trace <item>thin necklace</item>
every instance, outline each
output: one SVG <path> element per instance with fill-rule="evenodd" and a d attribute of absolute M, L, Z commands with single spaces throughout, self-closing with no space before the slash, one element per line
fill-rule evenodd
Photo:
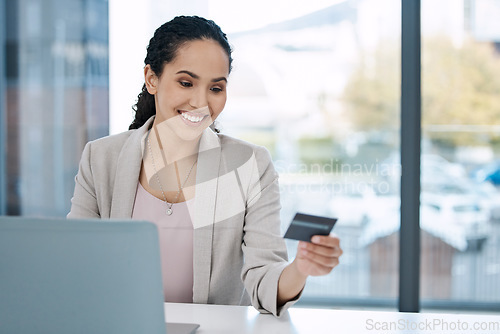
<path fill-rule="evenodd" d="M 188 173 L 184 181 L 181 185 L 175 197 L 174 201 L 171 202 L 173 203 L 168 203 L 161 183 L 159 177 L 155 164 L 150 143 L 149 137 L 149 133 L 148 132 L 147 142 L 149 150 L 151 157 L 153 168 L 156 176 L 157 182 L 160 188 L 164 201 L 165 202 L 167 207 L 166 214 L 169 216 L 173 214 L 173 210 L 172 208 L 174 203 L 176 203 L 178 198 L 188 179 L 194 167 L 197 162 L 197 160 L 195 160 Z"/>

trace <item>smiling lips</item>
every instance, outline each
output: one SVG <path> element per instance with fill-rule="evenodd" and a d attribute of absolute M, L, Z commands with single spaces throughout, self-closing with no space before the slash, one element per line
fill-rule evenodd
<path fill-rule="evenodd" d="M 204 120 L 210 114 L 206 112 L 209 109 L 205 107 L 192 111 L 178 110 L 178 112 L 184 121 L 187 122 L 192 125 L 196 125 Z M 203 112 L 199 111 L 203 110 Z"/>
<path fill-rule="evenodd" d="M 201 122 L 204 118 L 206 115 L 197 116 L 190 114 L 187 112 L 181 112 L 181 116 L 185 119 L 191 121 L 189 122 L 197 123 Z"/>

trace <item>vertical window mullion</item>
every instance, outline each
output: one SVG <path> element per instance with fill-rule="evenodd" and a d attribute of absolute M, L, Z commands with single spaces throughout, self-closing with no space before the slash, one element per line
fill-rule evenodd
<path fill-rule="evenodd" d="M 420 0 L 402 0 L 401 78 L 401 165 L 402 169 L 401 180 L 401 211 L 400 244 L 399 293 L 399 310 L 403 312 L 419 312 L 420 308 L 419 294 L 420 268 L 420 231 L 419 220 L 420 198 L 420 152 L 421 130 L 421 62 Z"/>
<path fill-rule="evenodd" d="M 5 18 L 5 4 L 4 0 L 0 0 L 0 215 L 6 215 L 6 205 L 7 201 L 6 194 L 6 165 L 5 161 L 6 157 L 6 138 L 7 140 L 6 131 L 7 130 L 6 123 L 6 110 L 5 87 L 6 89 L 5 80 L 5 74 L 4 72 L 6 59 L 5 54 L 5 40 L 6 35 Z"/>

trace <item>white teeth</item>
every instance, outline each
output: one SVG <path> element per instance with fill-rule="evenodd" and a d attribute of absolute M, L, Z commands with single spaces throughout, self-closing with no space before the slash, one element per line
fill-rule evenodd
<path fill-rule="evenodd" d="M 199 117 L 190 115 L 186 113 L 181 113 L 181 116 L 186 119 L 190 121 L 190 122 L 197 123 L 201 121 L 204 117 L 204 116 Z"/>

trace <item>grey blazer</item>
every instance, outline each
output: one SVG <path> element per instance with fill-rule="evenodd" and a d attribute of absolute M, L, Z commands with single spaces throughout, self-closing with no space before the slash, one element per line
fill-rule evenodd
<path fill-rule="evenodd" d="M 224 135 L 216 134 L 210 129 L 206 129 L 201 138 L 198 159 L 195 194 L 197 205 L 193 216 L 194 234 L 194 271 L 193 302 L 236 305 L 252 305 L 262 313 L 270 312 L 277 316 L 297 300 L 290 301 L 281 308 L 277 308 L 277 284 L 282 271 L 288 263 L 285 243 L 280 236 L 280 206 L 278 176 L 272 164 L 270 156 L 266 149 Z M 150 118 L 142 128 L 88 142 L 83 151 L 78 173 L 75 179 L 76 184 L 69 218 L 104 218 L 131 219 L 141 164 L 144 138 L 154 118 Z"/>

